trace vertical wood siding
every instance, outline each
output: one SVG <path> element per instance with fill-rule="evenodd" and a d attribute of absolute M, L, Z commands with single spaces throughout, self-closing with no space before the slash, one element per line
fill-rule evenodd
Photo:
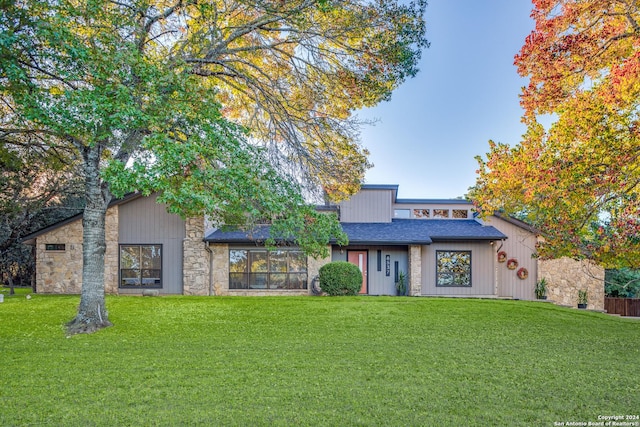
<path fill-rule="evenodd" d="M 340 253 L 341 247 L 333 247 L 331 261 L 347 261 L 347 251 L 352 250 L 368 250 L 368 295 L 396 295 L 394 267 L 397 260 L 398 264 L 398 270 L 404 272 L 408 277 L 408 258 L 406 246 L 354 246 L 356 245 L 342 248 L 343 253 Z M 386 256 L 389 255 L 390 269 L 390 274 L 386 277 Z M 379 272 L 378 269 L 377 250 L 381 250 L 381 267 Z"/>
<path fill-rule="evenodd" d="M 434 243 L 427 246 L 423 246 L 422 257 L 422 295 L 428 295 L 451 296 L 495 296 L 495 283 L 492 246 L 487 242 L 454 242 L 448 243 L 444 242 Z M 436 251 L 441 250 L 471 251 L 471 273 L 472 287 L 436 287 Z"/>
<path fill-rule="evenodd" d="M 390 222 L 393 216 L 392 205 L 392 190 L 368 190 L 357 193 L 348 200 L 340 203 L 340 222 L 359 222 L 382 223 Z"/>
<path fill-rule="evenodd" d="M 498 293 L 500 297 L 510 297 L 518 299 L 531 300 L 535 299 L 534 289 L 537 278 L 537 259 L 533 257 L 537 240 L 536 235 L 522 228 L 496 217 L 489 217 L 485 222 L 489 225 L 493 226 L 509 237 L 503 243 L 500 249 L 501 242 L 496 242 L 494 254 L 497 259 L 497 250 L 506 252 L 507 256 L 507 260 L 512 259 L 516 259 L 518 263 L 518 267 L 514 270 L 507 269 L 507 262 L 497 263 L 498 285 Z M 528 277 L 524 280 L 517 278 L 517 270 L 524 267 L 528 272 Z"/>
<path fill-rule="evenodd" d="M 155 195 L 150 197 L 142 197 L 120 206 L 119 231 L 119 244 L 162 244 L 162 272 L 163 288 L 159 291 L 164 294 L 181 294 L 183 289 L 182 278 L 182 269 L 183 261 L 182 246 L 185 235 L 185 222 L 178 216 L 167 212 L 165 205 L 157 204 Z M 120 288 L 119 293 L 127 293 L 132 291 Z M 133 292 L 140 293 L 138 289 Z"/>

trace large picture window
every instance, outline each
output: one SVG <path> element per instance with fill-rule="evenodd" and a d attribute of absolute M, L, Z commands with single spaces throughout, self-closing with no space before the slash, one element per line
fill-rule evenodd
<path fill-rule="evenodd" d="M 120 288 L 162 288 L 162 245 L 128 245 L 120 245 L 119 261 L 120 263 Z"/>
<path fill-rule="evenodd" d="M 436 251 L 436 286 L 445 287 L 471 287 L 471 251 Z"/>
<path fill-rule="evenodd" d="M 269 251 L 265 250 L 231 249 L 229 253 L 229 289 L 307 289 L 307 259 L 303 252 L 294 250 L 279 250 Z"/>

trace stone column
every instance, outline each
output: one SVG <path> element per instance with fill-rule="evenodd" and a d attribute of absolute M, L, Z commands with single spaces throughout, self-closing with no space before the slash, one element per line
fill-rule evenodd
<path fill-rule="evenodd" d="M 326 257 L 317 259 L 309 256 L 307 259 L 308 284 L 308 289 L 309 293 L 312 293 L 312 282 L 315 277 L 319 275 L 319 271 L 322 266 L 327 264 L 331 262 L 331 245 L 328 248 L 328 256 Z"/>
<path fill-rule="evenodd" d="M 409 245 L 408 264 L 408 276 L 409 296 L 421 296 L 422 272 L 421 264 L 422 262 L 422 247 L 419 245 Z"/>
<path fill-rule="evenodd" d="M 228 244 L 214 244 L 210 245 L 213 267 L 212 275 L 213 285 L 213 295 L 227 295 L 229 291 L 229 249 Z"/>
<path fill-rule="evenodd" d="M 193 218 L 187 218 L 185 222 L 185 237 L 183 241 L 183 295 L 209 295 L 209 283 L 210 261 L 209 254 L 203 241 L 205 226 L 203 217 L 197 217 Z"/>
<path fill-rule="evenodd" d="M 114 205 L 107 210 L 105 221 L 105 239 L 106 243 L 105 262 L 105 273 L 104 277 L 105 283 L 105 293 L 118 294 L 119 262 L 118 264 L 119 255 L 119 205 Z"/>

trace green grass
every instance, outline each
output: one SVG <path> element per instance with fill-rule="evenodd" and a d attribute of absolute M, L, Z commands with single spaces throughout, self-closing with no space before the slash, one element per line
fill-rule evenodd
<path fill-rule="evenodd" d="M 63 323 L 73 318 L 79 299 L 75 296 L 16 295 L 0 304 L 0 425 L 129 426 L 158 425 L 382 425 L 386 426 L 429 425 L 547 425 L 569 421 L 596 422 L 598 415 L 628 415 L 640 413 L 640 322 L 540 303 L 513 301 L 384 297 L 267 297 L 245 298 L 223 297 L 108 297 L 107 304 L 114 326 L 95 334 L 65 337 Z"/>

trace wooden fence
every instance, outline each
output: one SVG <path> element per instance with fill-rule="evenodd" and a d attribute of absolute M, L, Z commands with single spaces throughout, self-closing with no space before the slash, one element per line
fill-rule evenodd
<path fill-rule="evenodd" d="M 629 316 L 640 317 L 640 299 L 636 298 L 621 298 L 605 297 L 605 303 L 604 307 L 607 313 L 614 314 L 618 314 L 624 316 Z"/>

